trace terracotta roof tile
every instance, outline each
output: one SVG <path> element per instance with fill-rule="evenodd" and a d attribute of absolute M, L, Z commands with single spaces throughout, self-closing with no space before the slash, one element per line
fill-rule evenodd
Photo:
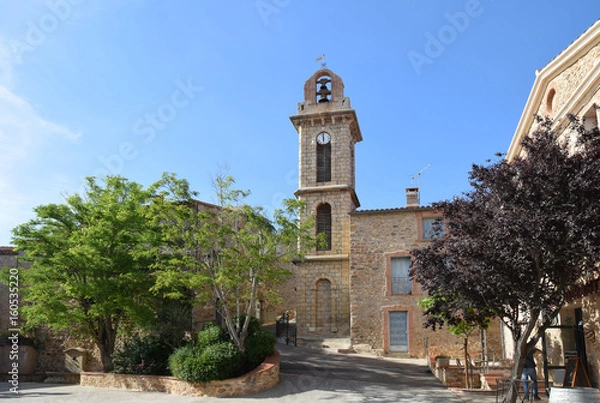
<path fill-rule="evenodd" d="M 16 255 L 17 253 L 14 249 L 14 247 L 12 246 L 0 246 L 0 255 Z"/>
<path fill-rule="evenodd" d="M 370 214 L 386 213 L 403 212 L 419 211 L 430 210 L 435 210 L 429 206 L 420 206 L 418 207 L 403 207 L 391 208 L 379 209 L 361 210 L 357 210 L 351 213 L 351 215 Z"/>

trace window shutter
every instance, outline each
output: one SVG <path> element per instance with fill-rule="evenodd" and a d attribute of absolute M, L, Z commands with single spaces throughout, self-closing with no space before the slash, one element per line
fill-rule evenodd
<path fill-rule="evenodd" d="M 412 294 L 412 280 L 409 275 L 410 269 L 410 257 L 397 257 L 395 258 L 391 258 L 391 270 L 392 290 L 392 294 L 396 295 L 401 294 Z"/>

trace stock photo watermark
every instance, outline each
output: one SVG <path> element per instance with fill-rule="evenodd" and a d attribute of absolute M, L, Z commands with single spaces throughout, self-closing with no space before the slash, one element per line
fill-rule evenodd
<path fill-rule="evenodd" d="M 8 352 L 8 357 L 2 357 L 3 360 L 7 359 L 10 364 L 8 372 L 9 377 L 8 382 L 11 386 L 8 390 L 13 393 L 19 393 L 19 336 L 20 332 L 19 323 L 19 268 L 9 268 L 9 281 L 8 285 L 9 289 L 8 298 L 9 328 L 8 330 L 9 334 L 8 338 L 10 348 Z"/>
<path fill-rule="evenodd" d="M 267 26 L 272 15 L 275 15 L 280 13 L 282 9 L 290 5 L 293 0 L 257 0 L 255 4 L 256 9 L 261 17 L 262 21 Z"/>
<path fill-rule="evenodd" d="M 455 42 L 459 37 L 463 33 L 468 29 L 473 19 L 482 15 L 484 8 L 480 0 L 467 0 L 464 7 L 464 11 L 448 12 L 444 14 L 444 19 L 446 23 L 433 33 L 428 31 L 424 33 L 425 41 L 422 51 L 416 51 L 412 49 L 406 54 L 417 75 L 421 74 L 424 66 L 433 64 L 434 60 L 442 56 L 447 48 Z"/>
<path fill-rule="evenodd" d="M 176 119 L 180 112 L 189 106 L 203 90 L 203 87 L 195 85 L 190 77 L 185 81 L 179 79 L 175 80 L 174 84 L 176 88 L 172 91 L 167 101 L 160 103 L 152 112 L 147 112 L 133 123 L 131 130 L 136 137 L 137 141 L 124 141 L 118 147 L 117 152 L 106 156 L 101 154 L 98 159 L 103 166 L 94 172 L 94 176 L 99 177 L 118 174 L 124 169 L 126 162 L 134 160 L 139 154 L 139 143 L 148 144 L 152 142 L 157 136 L 157 134 L 166 129 L 169 123 Z"/>
<path fill-rule="evenodd" d="M 279 191 L 281 192 L 275 192 L 272 196 L 270 201 L 272 210 L 282 207 L 284 200 L 290 198 L 290 194 L 286 193 Z M 284 178 L 286 187 L 294 185 L 298 185 L 299 177 L 298 169 L 290 169 L 286 174 Z"/>
<path fill-rule="evenodd" d="M 11 52 L 15 61 L 20 63 L 24 53 L 31 52 L 46 42 L 48 36 L 57 31 L 59 27 L 72 17 L 75 8 L 85 2 L 85 0 L 47 0 L 45 3 L 47 11 L 38 18 L 33 20 L 27 20 L 25 23 L 26 29 L 24 35 L 19 39 L 14 38 L 9 41 Z"/>

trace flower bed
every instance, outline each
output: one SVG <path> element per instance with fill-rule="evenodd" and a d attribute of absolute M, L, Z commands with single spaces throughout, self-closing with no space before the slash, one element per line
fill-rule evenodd
<path fill-rule="evenodd" d="M 258 393 L 273 388 L 279 381 L 280 354 L 276 351 L 275 355 L 267 357 L 261 365 L 252 371 L 239 377 L 221 381 L 213 381 L 205 383 L 190 383 L 174 377 L 166 376 L 138 375 L 86 372 L 81 373 L 81 385 L 86 386 L 124 389 L 138 391 L 154 391 L 186 396 L 209 397 L 226 397 L 243 396 Z"/>

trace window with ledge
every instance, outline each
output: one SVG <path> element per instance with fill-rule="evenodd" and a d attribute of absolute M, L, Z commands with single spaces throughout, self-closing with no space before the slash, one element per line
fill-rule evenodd
<path fill-rule="evenodd" d="M 421 233 L 422 235 L 421 239 L 425 240 L 429 240 L 438 239 L 442 238 L 444 233 L 444 222 L 442 217 L 421 217 Z"/>
<path fill-rule="evenodd" d="M 412 279 L 409 275 L 411 258 L 407 256 L 400 257 L 390 257 L 390 283 L 391 287 L 390 292 L 391 295 L 398 295 L 413 294 L 413 283 Z"/>
<path fill-rule="evenodd" d="M 331 211 L 331 206 L 326 203 L 318 206 L 317 211 L 317 215 L 316 226 L 317 234 L 325 233 L 325 243 L 318 245 L 317 250 L 322 251 L 327 250 L 331 250 L 331 224 L 332 220 Z"/>

